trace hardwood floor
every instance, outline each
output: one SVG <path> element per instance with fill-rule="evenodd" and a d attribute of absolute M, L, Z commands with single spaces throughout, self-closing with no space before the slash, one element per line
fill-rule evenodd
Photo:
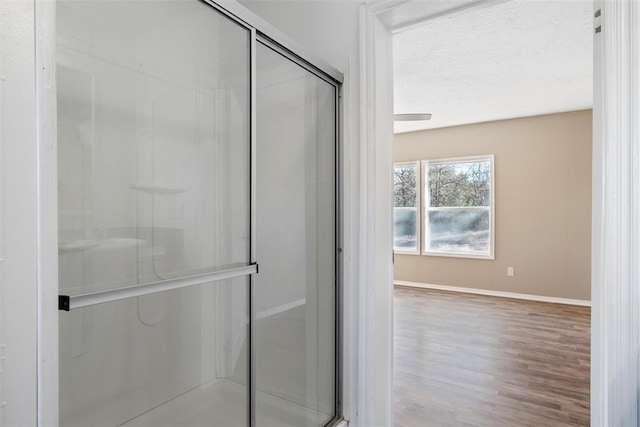
<path fill-rule="evenodd" d="M 399 427 L 446 426 L 589 426 L 590 346 L 590 308 L 423 289 L 395 287 L 395 425 Z"/>

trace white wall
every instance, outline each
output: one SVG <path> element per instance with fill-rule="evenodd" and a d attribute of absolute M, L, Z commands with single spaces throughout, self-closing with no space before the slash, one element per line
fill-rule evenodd
<path fill-rule="evenodd" d="M 37 186 L 36 109 L 35 64 L 34 60 L 35 34 L 34 2 L 18 1 L 0 3 L 0 255 L 0 357 L 1 371 L 0 380 L 0 426 L 36 425 L 37 410 L 36 405 L 37 388 L 36 353 L 37 334 L 36 323 L 37 310 L 36 241 L 37 222 L 36 193 Z"/>
<path fill-rule="evenodd" d="M 240 3 L 261 17 L 295 41 L 299 45 L 321 58 L 351 78 L 356 77 L 358 68 L 359 18 L 360 2 L 347 0 L 328 1 L 318 0 L 305 1 L 253 0 L 239 0 Z M 350 79 L 347 83 L 353 84 Z"/>

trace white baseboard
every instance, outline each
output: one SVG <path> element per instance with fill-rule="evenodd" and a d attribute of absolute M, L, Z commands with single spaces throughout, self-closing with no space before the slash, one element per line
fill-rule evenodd
<path fill-rule="evenodd" d="M 429 284 L 415 282 L 395 280 L 393 285 L 440 290 L 491 296 L 506 298 L 529 300 L 543 302 L 591 307 L 591 301 L 585 300 L 570 299 L 544 296 L 498 291 L 482 289 L 452 286 Z"/>

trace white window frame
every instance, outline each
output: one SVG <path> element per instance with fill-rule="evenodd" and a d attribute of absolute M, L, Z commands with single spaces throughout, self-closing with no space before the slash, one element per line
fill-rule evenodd
<path fill-rule="evenodd" d="M 410 166 L 416 166 L 416 208 L 415 206 L 416 214 L 416 250 L 409 250 L 397 249 L 394 242 L 393 246 L 393 250 L 395 254 L 412 255 L 420 255 L 422 246 L 421 242 L 422 238 L 421 227 L 422 218 L 421 213 L 422 209 L 421 200 L 422 200 L 421 195 L 422 194 L 421 187 L 422 174 L 421 169 L 421 160 L 417 160 L 411 161 L 396 162 L 393 164 L 394 180 L 395 183 L 395 170 L 397 167 Z M 395 213 L 396 209 L 405 210 L 415 209 L 412 208 L 395 207 L 395 186 L 394 184 L 393 218 L 395 223 Z M 395 234 L 395 224 L 394 225 L 394 236 Z"/>
<path fill-rule="evenodd" d="M 421 165 L 420 193 L 425 193 L 424 201 L 422 205 L 421 226 L 424 224 L 421 239 L 423 241 L 421 254 L 427 256 L 433 256 L 495 260 L 495 177 L 494 154 L 469 156 L 462 157 L 422 160 Z M 428 177 L 428 169 L 430 164 L 462 163 L 476 161 L 487 161 L 488 159 L 490 166 L 490 206 L 486 207 L 440 207 L 434 208 L 427 206 L 430 199 L 426 194 L 429 188 L 427 181 Z M 490 242 L 488 254 L 426 250 L 427 246 L 429 229 L 427 221 L 429 211 L 441 210 L 456 210 L 458 209 L 470 209 L 485 210 L 489 211 L 490 221 Z"/>

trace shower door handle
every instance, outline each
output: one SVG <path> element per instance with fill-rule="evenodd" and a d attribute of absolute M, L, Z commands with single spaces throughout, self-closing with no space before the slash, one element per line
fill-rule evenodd
<path fill-rule="evenodd" d="M 250 275 L 258 273 L 258 263 L 253 263 L 248 265 L 221 270 L 195 275 L 160 281 L 147 283 L 126 287 L 113 289 L 78 295 L 59 295 L 58 300 L 59 310 L 65 311 L 135 297 L 209 283 L 215 281 Z"/>

